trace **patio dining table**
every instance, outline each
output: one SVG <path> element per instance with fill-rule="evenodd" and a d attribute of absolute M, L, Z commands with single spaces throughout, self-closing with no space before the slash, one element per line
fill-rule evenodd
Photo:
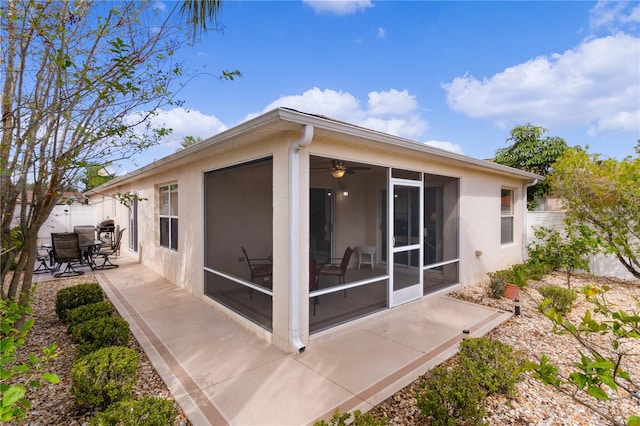
<path fill-rule="evenodd" d="M 92 244 L 86 245 L 81 245 L 80 248 L 82 255 L 83 259 L 83 263 L 85 262 L 92 270 L 95 269 L 96 264 L 94 260 L 94 254 L 99 251 L 103 243 L 102 241 L 98 240 L 94 240 Z"/>

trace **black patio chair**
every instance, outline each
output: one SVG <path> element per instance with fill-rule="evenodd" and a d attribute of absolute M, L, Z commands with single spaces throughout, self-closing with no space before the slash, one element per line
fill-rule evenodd
<path fill-rule="evenodd" d="M 55 270 L 59 270 L 62 264 L 66 263 L 65 269 L 61 272 L 54 273 L 55 278 L 76 276 L 84 274 L 84 271 L 79 271 L 74 268 L 74 264 L 82 264 L 82 254 L 80 248 L 79 241 L 77 233 L 51 233 L 52 245 L 52 253 L 55 266 Z"/>
<path fill-rule="evenodd" d="M 55 264 L 52 256 L 50 247 L 37 247 L 37 253 L 36 262 L 39 262 L 36 268 L 33 273 L 36 274 L 48 273 L 55 272 L 53 268 Z"/>
<path fill-rule="evenodd" d="M 124 228 L 117 233 L 114 243 L 111 247 L 106 248 L 102 248 L 92 254 L 93 263 L 94 263 L 93 269 L 110 269 L 119 267 L 119 265 L 112 263 L 110 259 L 111 257 L 115 257 L 116 259 L 119 254 L 122 236 L 126 228 Z M 102 263 L 98 264 L 97 259 L 102 259 Z"/>

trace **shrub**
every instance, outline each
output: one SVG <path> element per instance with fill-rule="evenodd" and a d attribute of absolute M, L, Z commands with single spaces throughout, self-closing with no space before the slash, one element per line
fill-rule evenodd
<path fill-rule="evenodd" d="M 519 378 L 514 373 L 520 366 L 519 361 L 511 347 L 501 342 L 487 338 L 473 338 L 461 341 L 458 362 L 466 370 L 466 374 L 472 377 L 483 387 L 487 394 L 498 393 L 507 394 L 512 394 L 515 390 L 515 384 Z"/>
<path fill-rule="evenodd" d="M 565 270 L 567 278 L 567 288 L 571 287 L 570 282 L 571 276 L 575 270 L 589 271 L 590 265 L 589 257 L 597 251 L 599 241 L 592 230 L 588 227 L 583 225 L 575 225 L 566 221 L 563 233 L 553 228 L 539 227 L 534 230 L 536 240 L 527 246 L 529 256 L 532 261 L 545 264 L 554 269 L 560 268 Z"/>
<path fill-rule="evenodd" d="M 528 273 L 530 279 L 539 280 L 543 278 L 546 275 L 553 271 L 554 268 L 550 265 L 546 263 L 537 261 L 532 259 L 530 259 L 526 262 Z"/>
<path fill-rule="evenodd" d="M 547 306 L 553 308 L 558 313 L 563 315 L 571 311 L 573 307 L 573 302 L 577 299 L 577 294 L 575 290 L 552 286 L 546 286 L 538 289 L 538 291 L 545 299 L 549 299 L 549 302 Z"/>
<path fill-rule="evenodd" d="M 418 407 L 425 417 L 430 417 L 433 425 L 453 425 L 460 424 L 483 425 L 482 419 L 485 413 L 484 406 L 487 395 L 494 393 L 512 394 L 515 390 L 515 384 L 518 378 L 517 372 L 521 364 L 511 347 L 503 343 L 486 338 L 475 338 L 462 341 L 456 365 L 448 368 L 442 365 L 435 367 L 421 384 L 416 396 Z"/>
<path fill-rule="evenodd" d="M 101 301 L 105 298 L 99 284 L 95 283 L 87 283 L 65 288 L 58 291 L 56 299 L 56 313 L 59 319 L 66 323 L 68 310 L 84 305 Z"/>
<path fill-rule="evenodd" d="M 342 415 L 338 409 L 336 409 L 331 420 L 327 423 L 326 421 L 322 420 L 314 423 L 314 426 L 344 426 L 348 425 L 359 426 L 385 426 L 390 425 L 389 418 L 377 419 L 370 413 L 363 413 L 359 410 L 355 410 L 353 413 L 353 420 L 350 420 L 351 416 L 351 413 L 342 413 Z"/>
<path fill-rule="evenodd" d="M 132 388 L 136 381 L 138 365 L 138 355 L 135 350 L 124 347 L 113 346 L 103 348 L 79 358 L 74 362 L 71 372 L 72 385 L 71 393 L 77 403 L 82 406 L 94 406 L 103 408 L 115 402 L 132 398 Z"/>
<path fill-rule="evenodd" d="M 501 270 L 489 273 L 488 274 L 490 282 L 488 292 L 489 297 L 496 299 L 500 299 L 503 295 L 505 290 L 506 284 L 512 281 L 512 271 L 507 269 L 508 270 Z"/>
<path fill-rule="evenodd" d="M 177 412 L 172 401 L 154 397 L 144 396 L 137 400 L 126 400 L 115 403 L 109 406 L 105 411 L 94 416 L 89 422 L 89 426 L 107 426 L 130 425 L 163 426 L 174 424 L 177 416 Z"/>
<path fill-rule="evenodd" d="M 486 393 L 475 377 L 468 374 L 464 367 L 457 365 L 448 368 L 443 365 L 438 365 L 432 369 L 426 378 L 420 383 L 420 387 L 416 395 L 417 406 L 426 418 L 431 418 L 431 425 L 438 426 L 443 425 L 447 426 L 459 424 L 472 425 L 484 425 L 482 419 L 485 413 L 484 404 Z"/>
<path fill-rule="evenodd" d="M 103 301 L 80 306 L 67 311 L 67 318 L 68 332 L 71 333 L 73 328 L 77 325 L 89 320 L 97 318 L 111 317 L 113 313 L 113 308 L 110 303 Z"/>
<path fill-rule="evenodd" d="M 126 320 L 118 317 L 103 317 L 86 321 L 73 327 L 72 332 L 73 339 L 77 345 L 78 355 L 85 355 L 98 349 L 109 346 L 127 346 L 130 336 L 129 326 Z"/>

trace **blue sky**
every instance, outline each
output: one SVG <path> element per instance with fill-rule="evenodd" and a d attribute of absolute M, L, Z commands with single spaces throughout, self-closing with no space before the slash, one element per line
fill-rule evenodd
<path fill-rule="evenodd" d="M 220 19 L 225 31 L 208 33 L 200 44 L 179 53 L 189 67 L 207 72 L 191 80 L 178 96 L 185 101 L 183 108 L 163 111 L 157 119 L 175 130 L 167 141 L 135 159 L 137 167 L 174 152 L 185 135 L 208 137 L 276 107 L 285 106 L 338 119 L 437 146 L 477 158 L 490 158 L 505 142 L 515 124 L 533 123 L 549 129 L 547 135 L 564 137 L 570 145 L 589 145 L 589 151 L 617 158 L 635 154 L 633 148 L 640 137 L 640 2 L 537 1 L 445 2 L 421 1 L 224 1 Z M 244 76 L 229 83 L 212 78 L 223 70 L 239 69 Z"/>

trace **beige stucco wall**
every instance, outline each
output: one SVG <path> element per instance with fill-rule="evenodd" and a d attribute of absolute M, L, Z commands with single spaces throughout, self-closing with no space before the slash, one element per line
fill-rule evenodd
<path fill-rule="evenodd" d="M 237 143 L 215 146 L 191 159 L 110 189 L 110 193 L 121 192 L 135 192 L 146 201 L 140 201 L 138 215 L 139 259 L 144 265 L 197 296 L 209 301 L 203 294 L 204 236 L 204 192 L 203 177 L 205 172 L 271 156 L 273 160 L 273 336 L 229 311 L 240 322 L 260 333 L 284 350 L 291 350 L 289 338 L 289 295 L 288 244 L 289 196 L 288 147 L 299 136 L 299 132 L 287 132 L 262 139 L 252 144 Z M 300 220 L 298 253 L 309 253 L 309 156 L 314 155 L 380 166 L 411 170 L 458 178 L 460 187 L 460 225 L 459 229 L 460 283 L 466 285 L 485 279 L 487 272 L 506 267 L 522 260 L 523 194 L 523 181 L 517 178 L 476 170 L 439 159 L 393 147 L 370 146 L 370 141 L 339 140 L 316 136 L 310 146 L 299 152 L 299 202 Z M 386 189 L 386 178 L 378 177 L 374 189 L 364 190 L 363 174 L 349 180 L 349 197 L 337 196 L 335 213 L 341 217 L 340 228 L 335 229 L 336 247 L 376 244 L 378 237 L 378 219 L 373 215 L 360 222 L 353 206 L 364 206 L 378 212 L 379 189 Z M 179 242 L 177 252 L 159 246 L 158 199 L 158 186 L 178 182 L 179 194 Z M 515 189 L 514 243 L 506 245 L 500 245 L 500 191 L 502 187 Z M 128 227 L 128 210 L 110 197 L 91 197 L 91 203 L 98 203 L 102 216 L 113 218 L 121 228 Z M 300 309 L 299 321 L 303 340 L 308 338 L 308 286 L 301 283 L 298 298 Z M 238 235 L 235 240 L 226 242 L 233 251 L 251 236 Z M 308 284 L 308 268 L 301 267 L 295 281 Z M 317 184 L 338 188 L 336 180 L 326 176 L 326 183 L 318 179 Z M 128 229 L 123 240 L 129 242 Z M 482 256 L 476 256 L 476 251 L 482 251 Z M 210 302 L 219 309 L 226 309 Z"/>

